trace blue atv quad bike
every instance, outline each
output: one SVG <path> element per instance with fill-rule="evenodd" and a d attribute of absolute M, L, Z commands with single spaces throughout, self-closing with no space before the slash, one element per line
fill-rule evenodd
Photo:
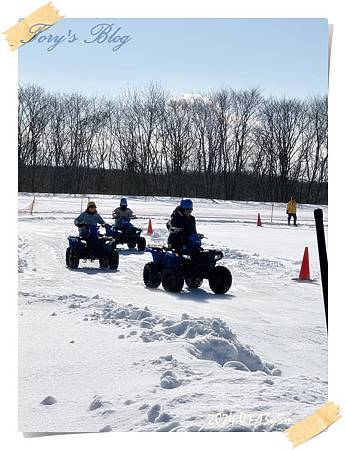
<path fill-rule="evenodd" d="M 114 239 L 116 245 L 123 244 L 127 244 L 129 249 L 133 249 L 137 246 L 138 251 L 144 251 L 146 248 L 146 239 L 141 236 L 142 229 L 133 226 L 130 222 L 131 218 L 121 218 L 117 224 L 118 225 L 106 226 L 106 234 Z"/>
<path fill-rule="evenodd" d="M 80 235 L 81 236 L 68 236 L 69 247 L 66 250 L 66 266 L 74 270 L 78 268 L 80 260 L 99 260 L 99 264 L 100 268 L 108 268 L 111 270 L 117 270 L 119 263 L 119 255 L 114 241 L 112 237 L 100 233 L 97 225 L 83 226 Z"/>
<path fill-rule="evenodd" d="M 182 251 L 178 253 L 166 247 L 149 246 L 149 250 L 153 256 L 153 261 L 146 264 L 143 271 L 143 278 L 145 285 L 149 288 L 158 288 L 162 281 L 163 288 L 167 291 L 176 293 L 182 290 L 185 282 L 189 289 L 194 289 L 198 288 L 202 285 L 203 279 L 208 279 L 211 290 L 216 294 L 225 294 L 230 288 L 232 284 L 232 276 L 230 271 L 224 266 L 216 266 L 216 263 L 223 258 L 223 252 L 215 250 L 204 250 L 201 246 L 201 240 L 203 236 L 199 234 L 193 234 L 188 237 L 182 247 Z"/>

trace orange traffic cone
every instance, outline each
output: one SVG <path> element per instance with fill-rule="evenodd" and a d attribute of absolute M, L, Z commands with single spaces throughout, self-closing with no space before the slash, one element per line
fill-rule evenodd
<path fill-rule="evenodd" d="M 153 233 L 153 231 L 151 219 L 149 219 L 148 227 L 147 232 L 147 234 L 151 236 Z"/>
<path fill-rule="evenodd" d="M 257 222 L 257 226 L 262 227 L 261 216 L 260 218 L 260 213 L 258 213 Z"/>
<path fill-rule="evenodd" d="M 309 256 L 308 247 L 305 247 L 301 268 L 299 275 L 299 280 L 311 280 L 310 277 L 309 258 Z"/>

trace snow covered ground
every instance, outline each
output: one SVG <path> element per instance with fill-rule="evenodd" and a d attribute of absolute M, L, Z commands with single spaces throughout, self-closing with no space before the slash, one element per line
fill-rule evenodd
<path fill-rule="evenodd" d="M 119 271 L 113 272 L 98 268 L 97 262 L 81 263 L 79 270 L 68 270 L 65 265 L 66 236 L 76 233 L 72 222 L 81 210 L 80 196 L 42 194 L 37 196 L 33 216 L 19 212 L 19 387 L 20 403 L 19 426 L 22 432 L 132 431 L 259 431 L 282 430 L 313 411 L 327 399 L 327 340 L 312 205 L 300 205 L 298 213 L 299 228 L 286 226 L 285 204 L 275 204 L 273 220 L 270 224 L 271 203 L 194 200 L 198 231 L 208 236 L 204 246 L 223 250 L 225 257 L 221 262 L 233 272 L 233 287 L 225 296 L 213 295 L 206 281 L 198 291 L 185 290 L 178 295 L 170 295 L 161 289 L 146 290 L 142 280 L 142 268 L 151 254 L 121 249 Z M 178 199 L 131 197 L 128 202 L 139 218 L 135 223 L 146 229 L 149 217 L 153 220 L 154 234 L 147 242 L 163 243 L 167 236 L 165 224 Z M 111 212 L 119 202 L 114 196 L 92 196 L 103 217 L 110 222 Z M 292 281 L 298 276 L 304 247 L 309 246 L 312 283 Z M 32 200 L 32 194 L 19 194 L 19 211 L 25 209 Z M 261 213 L 263 228 L 256 226 L 257 213 Z M 49 395 L 55 400 L 48 401 L 41 403 Z M 326 224 L 328 209 L 323 207 Z"/>

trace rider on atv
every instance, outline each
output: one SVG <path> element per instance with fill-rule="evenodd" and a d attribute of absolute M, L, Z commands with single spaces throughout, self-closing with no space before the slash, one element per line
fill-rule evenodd
<path fill-rule="evenodd" d="M 195 219 L 191 214 L 194 205 L 190 199 L 182 199 L 179 206 L 174 210 L 169 221 L 167 223 L 167 227 L 170 232 L 168 240 L 168 248 L 164 246 L 149 246 L 148 250 L 152 255 L 153 261 L 146 263 L 143 270 L 143 280 L 146 287 L 151 288 L 158 288 L 161 283 L 165 291 L 178 293 L 184 288 L 184 282 L 189 289 L 198 289 L 202 284 L 204 279 L 209 280 L 209 285 L 212 291 L 217 294 L 225 294 L 230 288 L 232 284 L 232 275 L 228 268 L 217 264 L 223 257 L 222 251 L 213 249 L 203 249 L 201 245 L 201 240 L 204 236 L 196 232 L 196 224 Z"/>
<path fill-rule="evenodd" d="M 167 228 L 170 232 L 168 239 L 168 244 L 170 248 L 180 253 L 182 251 L 182 247 L 188 237 L 193 234 L 197 234 L 195 217 L 191 214 L 193 210 L 193 203 L 191 199 L 182 199 L 179 206 L 174 210 L 169 221 L 166 223 Z"/>
<path fill-rule="evenodd" d="M 89 201 L 86 210 L 79 215 L 74 221 L 74 223 L 79 229 L 79 233 L 80 237 L 85 238 L 88 236 L 89 230 L 89 225 L 98 225 L 96 224 L 106 225 L 106 223 L 101 216 L 97 211 L 96 205 L 94 201 Z"/>
<path fill-rule="evenodd" d="M 115 226 L 116 228 L 120 226 L 122 218 L 123 219 L 132 219 L 136 218 L 133 212 L 128 206 L 127 199 L 123 196 L 120 201 L 120 206 L 114 210 L 112 216 L 114 220 L 115 218 Z M 130 227 L 133 224 L 129 224 Z"/>

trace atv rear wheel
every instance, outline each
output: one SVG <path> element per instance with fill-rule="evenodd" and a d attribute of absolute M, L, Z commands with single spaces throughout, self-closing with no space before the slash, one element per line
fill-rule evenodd
<path fill-rule="evenodd" d="M 108 258 L 104 256 L 103 256 L 99 258 L 99 267 L 102 268 L 108 268 L 109 265 Z"/>
<path fill-rule="evenodd" d="M 143 280 L 146 287 L 156 289 L 154 288 L 158 288 L 161 283 L 161 279 L 158 272 L 154 262 L 150 262 L 145 264 L 143 271 Z"/>
<path fill-rule="evenodd" d="M 127 245 L 129 249 L 134 249 L 136 247 L 136 243 L 128 243 Z"/>
<path fill-rule="evenodd" d="M 69 267 L 69 260 L 70 248 L 69 246 L 66 250 L 66 259 L 65 257 L 66 262 L 66 266 Z"/>
<path fill-rule="evenodd" d="M 203 282 L 203 278 L 189 276 L 185 278 L 185 280 L 186 284 L 189 289 L 195 289 L 199 288 L 202 284 Z"/>
<path fill-rule="evenodd" d="M 182 271 L 178 268 L 177 267 L 173 267 L 173 268 L 165 270 L 163 273 L 162 278 L 162 285 L 165 290 L 169 292 L 173 292 L 176 293 L 180 292 L 183 288 L 184 284 L 184 279 Z"/>
<path fill-rule="evenodd" d="M 77 249 L 69 248 L 67 252 L 66 253 L 66 258 L 68 258 L 68 262 L 67 266 L 72 269 L 77 269 L 79 265 L 79 254 Z"/>
<path fill-rule="evenodd" d="M 112 250 L 114 251 L 109 255 L 108 260 L 108 265 L 109 269 L 114 271 L 118 269 L 119 263 L 119 254 L 116 250 Z"/>
<path fill-rule="evenodd" d="M 138 251 L 144 251 L 146 247 L 146 239 L 143 237 L 139 237 L 137 244 L 137 247 Z"/>
<path fill-rule="evenodd" d="M 230 288 L 232 284 L 232 276 L 230 271 L 226 267 L 222 266 L 216 266 L 211 270 L 209 277 L 209 285 L 212 291 L 216 294 L 225 294 Z"/>

